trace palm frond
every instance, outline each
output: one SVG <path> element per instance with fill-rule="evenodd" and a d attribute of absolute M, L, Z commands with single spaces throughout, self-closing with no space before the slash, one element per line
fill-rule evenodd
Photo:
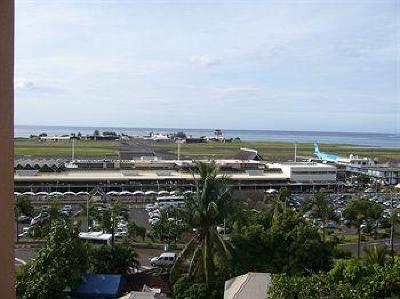
<path fill-rule="evenodd" d="M 192 276 L 196 271 L 199 267 L 199 266 L 201 259 L 202 253 L 202 249 L 199 245 L 195 250 L 192 258 L 190 263 L 189 272 L 188 270 L 189 276 Z"/>
<path fill-rule="evenodd" d="M 217 231 L 213 230 L 211 233 L 212 238 L 214 246 L 215 246 L 216 252 L 222 259 L 230 259 L 231 257 L 231 253 L 227 246 L 225 242 L 222 238 L 221 235 L 218 234 Z"/>
<path fill-rule="evenodd" d="M 208 232 L 203 241 L 202 256 L 203 262 L 203 266 L 204 274 L 206 282 L 207 283 L 212 280 L 212 276 L 214 271 L 213 262 L 212 248 L 210 242 Z"/>
<path fill-rule="evenodd" d="M 194 236 L 185 247 L 178 256 L 174 264 L 171 269 L 170 274 L 170 280 L 173 282 L 177 280 L 180 270 L 181 269 L 184 262 L 189 256 L 193 254 L 194 250 L 196 249 L 197 241 L 197 236 Z"/>

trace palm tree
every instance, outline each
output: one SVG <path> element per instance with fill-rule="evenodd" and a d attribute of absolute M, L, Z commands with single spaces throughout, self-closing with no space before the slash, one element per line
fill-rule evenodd
<path fill-rule="evenodd" d="M 375 247 L 373 248 L 364 250 L 365 255 L 364 258 L 367 265 L 371 265 L 376 264 L 383 266 L 387 260 L 390 252 L 386 246 L 380 247 L 373 246 Z"/>
<path fill-rule="evenodd" d="M 111 242 L 112 246 L 114 245 L 115 237 L 115 231 L 117 227 L 118 223 L 122 218 L 126 220 L 129 219 L 129 212 L 127 208 L 122 206 L 121 200 L 115 200 L 108 204 L 102 208 L 102 210 L 94 214 L 95 218 L 98 222 L 99 226 L 103 232 L 111 233 L 112 237 Z"/>
<path fill-rule="evenodd" d="M 267 204 L 266 209 L 266 215 L 269 215 L 270 223 L 268 223 L 272 226 L 273 224 L 278 225 L 280 225 L 284 216 L 286 215 L 287 204 L 287 200 L 288 196 L 287 189 L 285 186 L 284 188 L 282 188 L 277 196 L 267 196 L 265 200 L 263 201 Z"/>
<path fill-rule="evenodd" d="M 17 228 L 17 234 L 16 238 L 18 243 L 19 239 L 19 235 L 18 237 L 19 231 L 19 223 L 18 218 L 22 215 L 32 217 L 34 212 L 34 209 L 28 197 L 23 196 L 19 196 L 16 200 L 14 209 L 15 211 L 15 217 Z"/>
<path fill-rule="evenodd" d="M 390 219 L 389 217 L 391 229 L 390 230 L 390 248 L 392 259 L 394 256 L 394 242 L 395 226 L 400 223 L 400 212 L 398 208 L 394 208 L 393 204 L 394 198 L 394 194 L 396 191 L 396 187 L 388 186 L 386 192 L 390 194 L 391 198 L 391 204 Z"/>
<path fill-rule="evenodd" d="M 334 213 L 334 209 L 332 205 L 328 202 L 326 194 L 322 192 L 316 192 L 313 199 L 311 208 L 314 212 L 316 216 L 322 220 L 323 227 L 322 228 L 322 239 L 324 243 L 326 239 L 326 227 L 328 220 L 331 220 L 335 218 Z"/>
<path fill-rule="evenodd" d="M 227 183 L 227 177 L 217 175 L 218 169 L 215 162 L 209 163 L 197 163 L 200 178 L 196 183 L 197 190 L 195 195 L 188 199 L 187 205 L 188 219 L 188 223 L 196 229 L 193 237 L 187 244 L 180 254 L 171 270 L 171 280 L 175 282 L 185 260 L 191 259 L 188 273 L 190 277 L 204 278 L 207 284 L 213 280 L 215 269 L 215 258 L 218 257 L 225 259 L 229 258 L 230 254 L 224 241 L 218 233 L 216 228 L 223 215 L 221 208 L 230 198 L 230 192 Z"/>
<path fill-rule="evenodd" d="M 382 209 L 377 203 L 369 201 L 365 199 L 359 199 L 357 200 L 353 200 L 348 203 L 342 213 L 343 217 L 348 220 L 349 220 L 351 225 L 357 229 L 358 239 L 358 243 L 357 254 L 358 258 L 360 257 L 361 239 L 361 225 L 365 222 L 378 219 L 382 213 Z"/>

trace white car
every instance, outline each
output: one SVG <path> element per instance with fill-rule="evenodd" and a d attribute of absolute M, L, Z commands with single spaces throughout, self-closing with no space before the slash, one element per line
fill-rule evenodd
<path fill-rule="evenodd" d="M 23 238 L 23 237 L 27 237 L 29 236 L 29 232 L 31 228 L 29 227 L 24 227 L 23 230 L 23 232 L 18 235 L 18 237 Z"/>
<path fill-rule="evenodd" d="M 174 263 L 176 259 L 176 253 L 170 252 L 164 252 L 166 253 L 162 253 L 159 257 L 155 257 L 150 260 L 150 264 L 154 267 L 171 267 Z"/>
<path fill-rule="evenodd" d="M 153 225 L 154 225 L 160 221 L 160 219 L 158 218 L 150 218 L 149 221 L 150 224 Z"/>
<path fill-rule="evenodd" d="M 217 230 L 218 234 L 228 234 L 230 233 L 230 229 L 229 228 L 225 228 L 222 226 L 217 226 Z"/>
<path fill-rule="evenodd" d="M 117 227 L 120 228 L 126 228 L 128 224 L 128 222 L 126 220 L 122 219 L 118 222 Z"/>
<path fill-rule="evenodd" d="M 149 216 L 150 218 L 154 218 L 155 217 L 160 218 L 161 214 L 159 210 L 155 210 L 151 212 L 149 212 Z"/>
<path fill-rule="evenodd" d="M 68 210 L 72 211 L 73 210 L 72 205 L 64 205 L 63 210 Z"/>
<path fill-rule="evenodd" d="M 115 233 L 115 237 L 123 237 L 127 236 L 127 232 L 126 228 L 122 228 L 118 227 Z"/>
<path fill-rule="evenodd" d="M 156 209 L 155 205 L 151 204 L 147 204 L 145 207 L 145 209 L 147 212 L 151 212 L 155 209 Z"/>

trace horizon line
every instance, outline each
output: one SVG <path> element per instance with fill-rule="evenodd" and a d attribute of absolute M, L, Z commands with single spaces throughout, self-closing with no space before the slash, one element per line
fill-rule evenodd
<path fill-rule="evenodd" d="M 43 125 L 21 124 L 14 124 L 14 128 L 18 126 L 31 127 L 44 127 L 67 128 L 83 128 L 98 129 L 102 128 L 107 129 L 113 128 L 111 129 L 164 129 L 173 130 L 171 129 L 180 130 L 208 130 L 212 131 L 216 129 L 219 129 L 223 131 L 252 131 L 287 132 L 296 132 L 319 133 L 328 133 L 365 134 L 379 134 L 383 135 L 392 134 L 400 136 L 399 132 L 382 132 L 360 131 L 346 131 L 324 130 L 300 130 L 278 129 L 247 129 L 225 128 L 220 127 L 216 128 L 205 128 L 173 127 L 150 127 L 118 126 L 98 126 L 76 125 Z"/>

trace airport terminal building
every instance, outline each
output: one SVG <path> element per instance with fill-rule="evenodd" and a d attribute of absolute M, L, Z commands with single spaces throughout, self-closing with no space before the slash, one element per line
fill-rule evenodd
<path fill-rule="evenodd" d="M 196 161 L 188 160 L 79 160 L 77 161 L 60 163 L 60 161 L 49 163 L 43 161 L 26 163 L 16 162 L 14 182 L 15 181 L 15 192 L 48 192 L 87 191 L 100 186 L 106 191 L 121 191 L 125 190 L 131 192 L 139 191 L 182 190 L 194 190 L 195 182 L 198 177 L 196 173 Z M 311 188 L 321 188 L 330 189 L 336 187 L 336 166 L 314 162 L 270 163 L 265 161 L 249 160 L 223 159 L 225 160 L 215 160 L 219 167 L 220 174 L 229 177 L 233 189 L 240 190 L 264 190 L 286 186 L 291 187 L 293 191 L 305 191 Z"/>

